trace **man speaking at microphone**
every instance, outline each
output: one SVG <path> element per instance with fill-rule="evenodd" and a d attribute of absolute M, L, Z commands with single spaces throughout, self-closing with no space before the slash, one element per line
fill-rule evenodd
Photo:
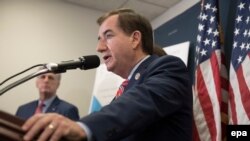
<path fill-rule="evenodd" d="M 79 122 L 75 122 L 63 116 L 56 114 L 39 114 L 32 117 L 26 121 L 22 128 L 26 133 L 23 138 L 26 141 L 30 141 L 37 138 L 37 141 L 57 141 L 64 139 L 71 141 L 81 141 L 85 140 L 92 141 L 166 141 L 164 140 L 188 141 L 192 141 L 192 94 L 191 83 L 187 69 L 184 63 L 178 58 L 173 56 L 167 55 L 160 57 L 153 55 L 153 33 L 152 28 L 148 20 L 130 9 L 118 9 L 105 14 L 100 17 L 97 21 L 100 26 L 98 34 L 98 38 L 97 51 L 101 53 L 105 64 L 108 70 L 118 75 L 127 80 L 118 92 L 116 97 L 109 105 L 105 106 L 99 111 L 81 118 Z"/>

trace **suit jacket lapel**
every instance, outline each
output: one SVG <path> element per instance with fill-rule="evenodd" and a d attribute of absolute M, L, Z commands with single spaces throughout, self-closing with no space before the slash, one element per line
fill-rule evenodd
<path fill-rule="evenodd" d="M 52 102 L 51 104 L 46 111 L 46 113 L 51 112 L 56 112 L 58 110 L 58 106 L 60 102 L 60 100 L 57 96 Z"/>
<path fill-rule="evenodd" d="M 124 92 L 129 88 L 135 84 L 133 83 L 137 83 L 138 81 L 139 79 L 140 81 L 141 76 L 143 76 L 146 69 L 152 61 L 153 61 L 157 58 L 159 57 L 155 55 L 151 55 L 151 56 L 142 62 L 135 71 L 132 76 L 131 79 L 130 79 L 128 84 L 124 91 Z"/>
<path fill-rule="evenodd" d="M 31 105 L 28 113 L 30 114 L 29 117 L 30 117 L 35 114 L 36 109 L 38 106 L 39 101 L 37 100 L 38 101 L 34 101 Z M 31 111 L 31 112 L 30 113 L 30 111 Z"/>
<path fill-rule="evenodd" d="M 128 89 L 134 85 L 134 83 L 137 83 L 140 78 L 144 73 L 149 64 L 155 60 L 155 59 L 159 57 L 155 55 L 151 55 L 151 56 L 142 62 L 135 71 L 130 80 L 129 81 L 128 85 L 126 86 L 123 93 L 125 93 L 127 89 Z M 112 100 L 113 101 L 115 100 L 115 96 Z"/>

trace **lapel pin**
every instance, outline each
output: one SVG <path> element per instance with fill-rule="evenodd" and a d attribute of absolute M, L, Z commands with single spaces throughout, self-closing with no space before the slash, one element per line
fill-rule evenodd
<path fill-rule="evenodd" d="M 135 78 L 135 80 L 138 80 L 140 77 L 140 73 L 136 73 Z"/>

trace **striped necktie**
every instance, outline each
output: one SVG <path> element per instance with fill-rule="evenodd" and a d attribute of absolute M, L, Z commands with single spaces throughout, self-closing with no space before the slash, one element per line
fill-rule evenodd
<path fill-rule="evenodd" d="M 116 97 L 114 98 L 117 98 L 122 95 L 123 92 L 125 88 L 128 84 L 128 79 L 127 79 L 123 81 L 118 90 L 116 94 Z"/>
<path fill-rule="evenodd" d="M 45 105 L 43 100 L 42 100 L 39 105 L 38 105 L 36 109 L 35 114 L 42 113 L 43 113 L 43 108 Z"/>

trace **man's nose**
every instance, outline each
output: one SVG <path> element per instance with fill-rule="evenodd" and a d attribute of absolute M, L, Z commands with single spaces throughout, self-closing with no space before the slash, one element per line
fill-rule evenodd
<path fill-rule="evenodd" d="M 45 78 L 44 76 L 44 81 L 49 81 L 49 77 L 47 75 Z"/>
<path fill-rule="evenodd" d="M 100 39 L 97 45 L 96 49 L 98 52 L 102 52 L 106 50 L 107 48 L 107 46 L 105 42 L 101 40 Z"/>

